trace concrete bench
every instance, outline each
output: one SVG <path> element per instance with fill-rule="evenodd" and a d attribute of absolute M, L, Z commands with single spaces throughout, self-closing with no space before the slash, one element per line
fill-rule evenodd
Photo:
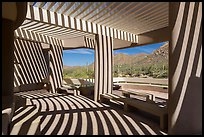
<path fill-rule="evenodd" d="M 139 99 L 126 98 L 124 104 L 124 109 L 125 111 L 129 111 L 131 106 L 135 108 L 151 114 L 159 117 L 160 119 L 160 128 L 162 129 L 166 129 L 167 127 L 167 107 L 165 106 L 159 105 L 155 103 L 150 103 L 145 101 L 137 100 Z"/>
<path fill-rule="evenodd" d="M 134 95 L 144 97 L 145 99 L 145 101 L 149 102 L 153 102 L 154 101 L 154 97 L 153 94 L 139 92 L 127 90 L 122 90 L 122 95 L 126 97 L 130 98 L 130 95 Z"/>
<path fill-rule="evenodd" d="M 62 85 L 61 87 L 57 88 L 57 93 L 68 95 L 76 95 L 74 96 L 79 95 L 80 95 L 80 91 L 75 87 L 68 86 L 66 85 Z"/>
<path fill-rule="evenodd" d="M 126 97 L 122 96 L 120 96 L 113 94 L 105 93 L 107 94 L 100 94 L 100 102 L 102 103 L 106 103 L 110 101 L 111 100 L 117 101 L 124 102 Z"/>
<path fill-rule="evenodd" d="M 2 96 L 2 135 L 8 135 L 10 134 L 10 130 L 11 122 L 13 115 L 15 107 L 15 99 L 14 97 L 14 102 L 12 103 L 10 102 L 11 98 L 10 96 Z"/>
<path fill-rule="evenodd" d="M 100 101 L 101 103 L 105 103 L 111 100 L 123 102 L 124 104 L 124 111 L 129 111 L 131 106 L 135 108 L 151 114 L 159 117 L 160 119 L 160 128 L 162 129 L 166 129 L 167 127 L 167 120 L 168 120 L 167 115 L 167 113 L 168 115 L 166 106 L 161 106 L 155 103 L 140 100 L 126 97 L 122 96 L 120 96 L 112 94 L 101 94 L 100 97 Z"/>

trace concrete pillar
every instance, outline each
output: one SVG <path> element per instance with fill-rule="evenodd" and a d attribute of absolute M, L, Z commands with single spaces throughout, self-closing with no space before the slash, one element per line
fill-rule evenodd
<path fill-rule="evenodd" d="M 27 9 L 27 4 L 26 2 L 22 3 L 10 2 L 2 2 L 2 135 L 5 135 L 10 134 L 10 123 L 12 118 L 14 107 L 13 95 L 14 79 L 14 31 L 23 21 L 25 17 Z"/>
<path fill-rule="evenodd" d="M 7 19 L 3 19 L 2 22 L 2 97 L 7 96 L 7 100 L 8 98 L 11 103 L 12 103 L 13 97 L 13 89 L 14 81 L 13 77 L 14 73 L 14 56 L 13 51 L 14 53 L 14 44 L 13 39 L 14 41 L 13 21 Z M 4 109 L 4 104 L 3 107 L 2 109 Z"/>
<path fill-rule="evenodd" d="M 96 101 L 100 100 L 100 94 L 108 93 L 112 93 L 113 83 L 112 69 L 113 63 L 113 41 L 112 37 L 101 35 L 97 34 L 95 40 L 96 40 L 95 49 L 95 79 L 94 100 Z"/>
<path fill-rule="evenodd" d="M 4 108 L 9 108 L 12 106 L 13 98 L 13 85 L 14 65 L 14 54 L 13 56 L 14 46 L 13 42 L 14 40 L 14 24 L 17 17 L 17 7 L 15 2 L 10 3 L 6 2 L 3 2 L 2 5 L 2 110 L 6 109 Z M 10 12 L 8 11 L 10 8 Z"/>
<path fill-rule="evenodd" d="M 174 134 L 172 135 L 181 134 L 202 134 L 202 2 L 170 2 L 169 9 L 169 22 L 171 33 L 171 38 L 169 44 L 169 97 L 168 108 L 169 112 L 168 123 L 168 134 Z"/>
<path fill-rule="evenodd" d="M 2 5 L 2 100 L 5 100 L 5 102 L 3 101 L 2 109 L 4 109 L 6 107 L 11 105 L 13 101 L 13 97 L 14 77 L 14 30 L 21 25 L 25 18 L 27 9 L 27 4 L 26 2 L 22 3 L 16 2 L 3 2 Z"/>

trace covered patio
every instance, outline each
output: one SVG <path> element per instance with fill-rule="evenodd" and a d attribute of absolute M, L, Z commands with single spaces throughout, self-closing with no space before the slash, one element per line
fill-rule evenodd
<path fill-rule="evenodd" d="M 202 134 L 202 38 L 202 2 L 22 2 L 3 2 L 2 5 L 2 38 L 3 42 L 2 47 L 2 86 L 2 134 L 11 134 L 74 135 L 101 135 L 105 134 L 138 135 L 193 134 Z M 123 111 L 121 104 L 110 100 L 110 104 L 100 103 L 101 99 L 101 95 L 113 94 L 113 50 L 155 43 L 169 41 L 169 73 L 168 86 L 169 100 L 167 105 L 168 123 L 168 128 L 164 130 L 159 129 L 158 119 L 146 113 L 134 110 L 130 112 Z M 63 61 L 62 63 L 63 50 L 75 49 L 78 48 L 90 48 L 95 50 L 95 60 L 94 65 L 95 69 L 94 90 L 94 95 L 93 100 L 80 95 L 68 95 L 57 93 L 58 89 L 62 88 L 63 82 Z"/>

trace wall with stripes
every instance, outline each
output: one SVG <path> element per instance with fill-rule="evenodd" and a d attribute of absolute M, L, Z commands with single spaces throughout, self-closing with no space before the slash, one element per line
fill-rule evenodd
<path fill-rule="evenodd" d="M 100 35 L 96 35 L 95 40 L 96 40 L 95 49 L 95 87 L 94 96 L 94 100 L 97 101 L 101 98 L 98 96 L 102 93 L 112 93 L 112 85 L 113 81 L 112 76 L 112 72 L 113 60 L 112 62 L 113 56 L 113 38 L 108 36 Z"/>
<path fill-rule="evenodd" d="M 84 39 L 84 46 L 88 48 L 94 49 L 95 47 L 95 43 L 96 45 L 95 40 L 95 39 L 83 36 L 85 37 L 83 37 Z"/>
<path fill-rule="evenodd" d="M 26 30 L 19 28 L 14 32 L 14 33 L 16 37 L 21 39 L 22 41 L 26 41 L 30 43 L 38 43 L 38 47 L 40 45 L 42 48 L 42 43 L 46 43 L 46 44 L 50 45 L 49 48 L 48 52 L 49 58 L 49 67 L 51 68 L 47 68 L 47 66 L 45 66 L 46 72 L 47 73 L 49 74 L 49 79 L 51 83 L 51 92 L 55 92 L 56 88 L 60 87 L 62 83 L 63 64 L 62 59 L 62 53 L 64 43 L 62 40 L 49 36 L 38 33 L 31 31 Z M 17 80 L 20 79 L 18 78 L 23 76 L 25 78 L 23 79 L 31 79 L 27 76 L 32 76 L 33 78 L 36 74 L 32 71 L 28 71 L 29 75 L 25 76 L 22 75 L 24 75 L 25 72 L 23 72 L 20 76 L 20 73 L 16 73 L 18 71 L 17 68 L 17 67 L 21 67 L 20 66 L 17 62 L 17 65 L 15 65 L 15 79 L 14 85 L 15 87 L 20 85 L 21 81 Z M 85 37 L 81 37 L 81 43 L 79 44 L 83 45 L 82 47 L 90 48 L 94 48 L 95 44 L 95 40 L 91 38 L 87 37 L 83 36 Z M 34 81 L 30 82 L 30 81 L 27 83 L 34 83 L 41 82 L 41 80 L 46 76 L 44 76 L 38 80 L 35 78 L 34 77 Z M 41 53 L 43 49 L 39 49 L 41 50 L 39 53 L 41 57 L 42 56 L 44 62 L 41 63 L 45 64 L 43 53 Z M 29 54 L 27 53 L 31 50 L 29 48 L 28 51 L 23 51 L 25 50 L 19 51 L 19 55 L 22 52 L 24 52 L 24 54 Z M 22 60 L 22 61 L 26 62 L 29 60 L 31 60 L 29 56 L 28 55 L 28 59 Z M 31 69 L 32 65 L 30 65 L 30 66 L 26 68 L 26 71 Z M 26 47 L 27 48 L 31 45 L 27 44 Z M 34 55 L 32 56 L 40 56 L 33 53 Z M 19 43 L 17 43 L 20 48 L 22 45 L 19 46 Z M 69 40 L 67 43 L 70 45 Z M 32 72 L 34 74 L 29 74 Z M 24 84 L 28 84 L 26 83 L 21 83 Z M 35 63 L 37 62 L 33 62 L 31 63 Z"/>
<path fill-rule="evenodd" d="M 170 65 L 169 74 L 169 134 L 202 134 L 202 2 L 184 2 L 172 3 L 170 2 L 170 18 L 170 27 L 172 31 L 169 49 L 169 67 Z"/>
<path fill-rule="evenodd" d="M 47 75 L 48 77 L 48 69 L 42 52 L 42 48 L 40 43 L 35 41 L 26 40 L 18 38 L 16 38 L 14 42 L 15 47 L 14 50 L 14 87 L 15 87 L 26 84 L 38 83 L 42 81 Z"/>
<path fill-rule="evenodd" d="M 55 92 L 56 88 L 61 86 L 62 80 L 62 41 L 58 40 L 59 39 L 51 38 L 49 39 L 50 47 L 49 53 L 50 59 L 49 64 L 50 68 L 48 68 L 43 53 L 42 43 L 38 41 L 25 39 L 21 38 L 16 38 L 14 42 L 15 47 L 14 54 L 15 55 L 14 62 L 14 87 L 17 87 L 21 85 L 27 85 L 41 82 L 45 78 L 49 78 L 49 80 L 51 84 L 51 92 Z"/>
<path fill-rule="evenodd" d="M 62 83 L 63 70 L 62 53 L 63 53 L 62 50 L 63 50 L 60 41 L 56 41 L 56 43 L 50 45 L 50 52 L 49 50 L 50 60 L 49 64 L 50 68 L 49 67 L 50 71 L 50 80 L 52 88 L 51 92 L 54 93 L 55 93 L 57 88 L 60 87 L 61 87 Z"/>

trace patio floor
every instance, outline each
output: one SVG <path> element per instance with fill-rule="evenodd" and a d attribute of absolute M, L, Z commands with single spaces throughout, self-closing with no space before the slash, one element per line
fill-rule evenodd
<path fill-rule="evenodd" d="M 125 112 L 120 105 L 117 105 L 113 103 L 107 104 L 102 104 L 94 101 L 86 97 L 81 95 L 75 96 L 72 95 L 52 94 L 44 90 L 35 90 L 37 91 L 32 91 L 17 93 L 15 94 L 17 103 L 15 112 L 12 121 L 11 130 L 11 134 L 30 134 L 53 135 L 167 135 L 166 131 L 161 131 L 157 119 L 137 111 Z"/>

